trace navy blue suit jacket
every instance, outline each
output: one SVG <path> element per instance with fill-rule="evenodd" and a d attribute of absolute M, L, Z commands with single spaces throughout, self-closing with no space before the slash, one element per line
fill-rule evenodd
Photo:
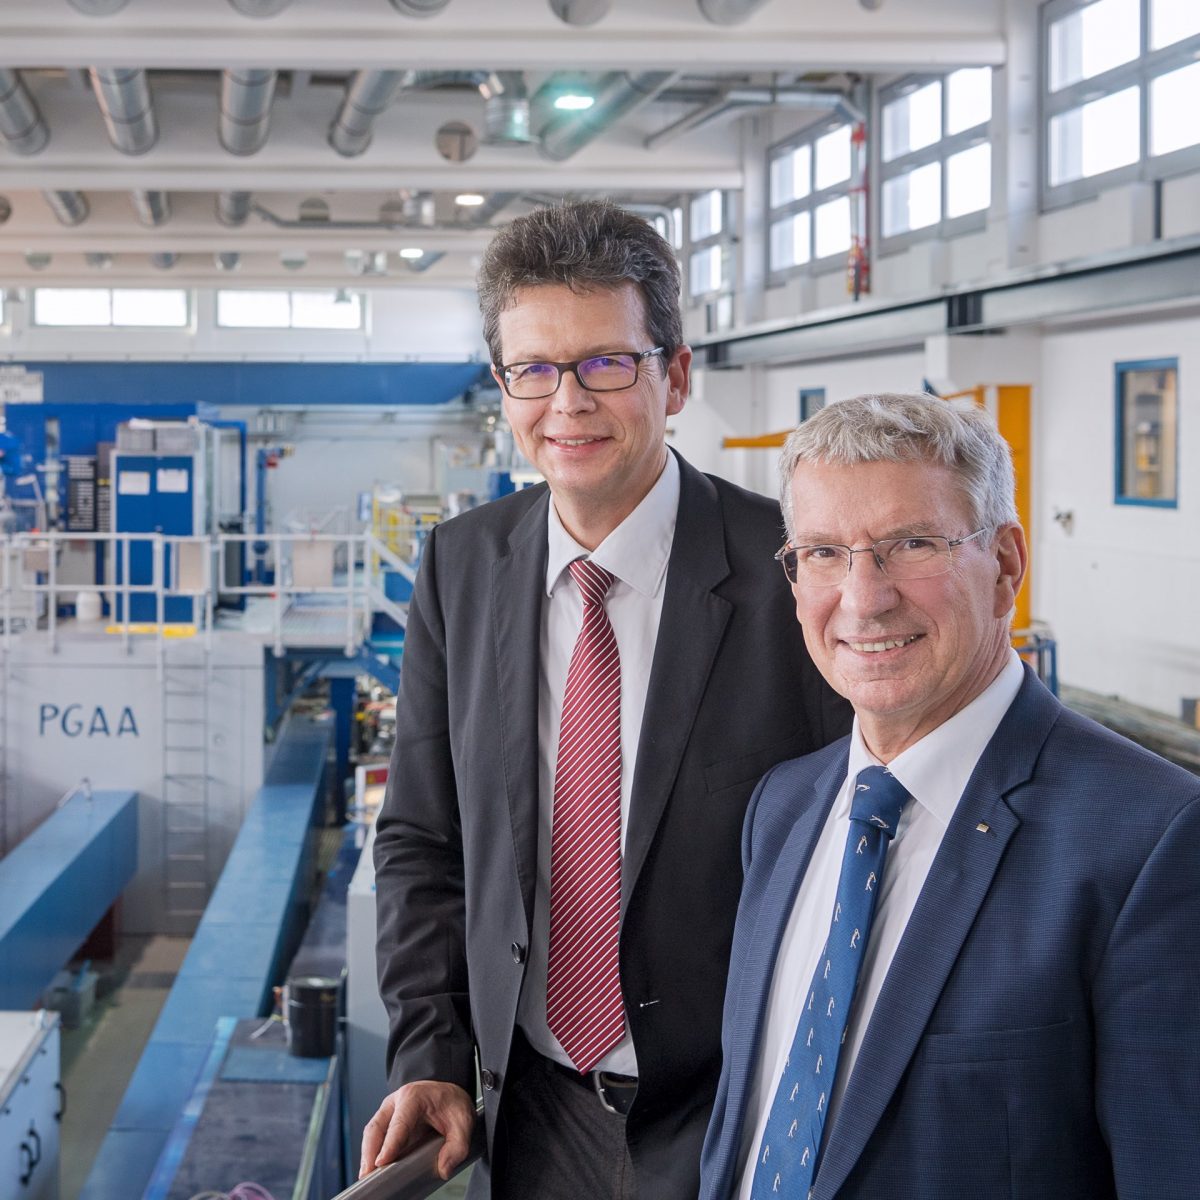
<path fill-rule="evenodd" d="M 828 1133 L 813 1200 L 1107 1200 L 1196 1200 L 1200 1189 L 1200 902 L 1200 780 L 1061 706 L 1028 670 L 1021 689 L 971 776 L 890 967 L 839 1110 Z M 702 1162 L 701 1200 L 725 1200 L 733 1188 L 759 1042 L 778 946 L 818 835 L 846 772 L 848 739 L 768 772 L 752 799 L 743 833 L 744 887 L 736 923 L 723 1025 L 723 1068 Z"/>

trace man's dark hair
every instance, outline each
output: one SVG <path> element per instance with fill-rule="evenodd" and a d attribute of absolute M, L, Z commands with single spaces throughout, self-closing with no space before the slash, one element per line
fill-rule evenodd
<path fill-rule="evenodd" d="M 516 219 L 498 232 L 485 251 L 477 280 L 484 335 L 494 364 L 503 363 L 498 325 L 499 315 L 513 303 L 515 291 L 528 286 L 561 283 L 580 293 L 601 289 L 616 289 L 629 282 L 636 284 L 643 298 L 649 335 L 654 346 L 663 346 L 667 363 L 682 341 L 679 268 L 671 246 L 641 218 L 608 201 L 588 200 L 541 208 Z"/>

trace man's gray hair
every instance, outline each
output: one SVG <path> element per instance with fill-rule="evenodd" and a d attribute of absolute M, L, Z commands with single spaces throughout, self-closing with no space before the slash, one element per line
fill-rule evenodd
<path fill-rule="evenodd" d="M 648 334 L 654 346 L 664 347 L 663 363 L 668 362 L 683 340 L 678 262 L 670 245 L 640 217 L 608 201 L 590 200 L 537 209 L 512 221 L 495 235 L 484 253 L 478 277 L 478 289 L 484 336 L 494 365 L 503 362 L 498 326 L 500 314 L 513 304 L 516 291 L 529 286 L 559 283 L 581 293 L 599 289 L 616 289 L 633 282 L 643 296 Z M 638 349 L 634 347 L 609 347 L 613 349 Z"/>
<path fill-rule="evenodd" d="M 958 476 L 970 506 L 972 527 L 994 529 L 1017 521 L 1011 451 L 987 411 L 969 400 L 946 401 L 926 394 L 880 393 L 862 395 L 827 405 L 790 434 L 780 457 L 781 503 L 789 539 L 795 531 L 791 492 L 792 476 L 799 462 L 844 465 L 877 461 L 937 463 L 951 468 Z"/>

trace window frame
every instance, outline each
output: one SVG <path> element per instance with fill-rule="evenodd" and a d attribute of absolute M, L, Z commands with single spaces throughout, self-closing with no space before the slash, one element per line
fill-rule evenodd
<path fill-rule="evenodd" d="M 251 331 L 258 332 L 272 332 L 277 334 L 308 333 L 344 335 L 362 335 L 368 331 L 368 295 L 366 289 L 349 288 L 289 287 L 219 287 L 213 289 L 212 312 L 213 328 L 223 334 Z M 260 293 L 265 292 L 282 293 L 288 297 L 288 323 L 284 325 L 259 325 L 225 324 L 220 319 L 220 298 L 223 293 Z M 359 323 L 354 327 L 295 325 L 294 320 L 294 295 L 301 293 L 335 294 L 344 289 L 359 299 Z"/>
<path fill-rule="evenodd" d="M 1114 504 L 1121 506 L 1174 510 L 1178 510 L 1181 479 L 1179 474 L 1181 409 L 1180 396 L 1181 384 L 1178 356 L 1163 358 L 1114 362 Z M 1125 439 L 1124 382 L 1126 376 L 1136 371 L 1156 371 L 1174 370 L 1175 379 L 1174 460 L 1174 496 L 1168 500 L 1130 496 L 1124 492 Z"/>
<path fill-rule="evenodd" d="M 960 153 L 986 143 L 993 148 L 992 123 L 996 109 L 996 69 L 991 67 L 992 102 L 989 120 L 947 135 L 950 90 L 947 83 L 954 71 L 913 73 L 896 80 L 879 89 L 877 109 L 877 127 L 880 132 L 874 153 L 877 175 L 878 251 L 881 256 L 901 252 L 922 241 L 955 237 L 984 230 L 995 196 L 994 152 L 990 177 L 990 194 L 988 206 L 953 218 L 946 216 L 949 180 L 948 160 Z M 882 134 L 884 109 L 891 103 L 936 81 L 941 81 L 941 137 L 930 145 L 902 154 L 886 163 L 883 158 Z M 922 227 L 884 236 L 883 230 L 883 197 L 885 184 L 935 162 L 940 164 L 940 208 L 938 221 Z"/>
<path fill-rule="evenodd" d="M 694 307 L 714 302 L 722 296 L 735 290 L 735 269 L 732 226 L 735 214 L 730 192 L 725 188 L 707 189 L 702 193 L 689 193 L 686 202 L 683 206 L 687 222 L 687 234 L 684 248 L 685 260 L 681 265 L 689 306 Z M 716 232 L 699 239 L 692 237 L 692 204 L 698 197 L 712 192 L 720 192 L 720 227 Z M 713 249 L 717 250 L 721 265 L 721 280 L 716 288 L 694 291 L 692 287 L 692 267 L 695 256 Z"/>
<path fill-rule="evenodd" d="M 100 332 L 109 331 L 121 331 L 175 333 L 194 331 L 196 327 L 197 307 L 194 291 L 190 288 L 170 287 L 99 286 L 91 285 L 48 284 L 31 287 L 29 297 L 29 327 L 33 329 Z M 46 323 L 37 320 L 37 293 L 43 291 L 68 291 L 107 292 L 109 296 L 109 321 L 104 324 L 91 323 L 77 324 Z M 158 292 L 182 294 L 185 308 L 185 318 L 181 324 L 146 324 L 118 323 L 112 318 L 114 293 L 123 291 Z"/>
<path fill-rule="evenodd" d="M 1200 60 L 1200 33 L 1157 50 L 1149 50 L 1151 0 L 1138 0 L 1140 17 L 1139 52 L 1133 59 L 1094 76 L 1067 85 L 1055 92 L 1050 92 L 1050 26 L 1090 6 L 1098 0 L 1046 0 L 1039 8 L 1039 200 L 1042 213 L 1096 198 L 1103 190 L 1131 182 L 1150 182 L 1171 178 L 1200 170 L 1200 142 L 1155 157 L 1149 154 L 1150 124 L 1150 90 L 1153 79 Z M 1135 162 L 1102 173 L 1051 185 L 1049 169 L 1050 140 L 1049 129 L 1051 119 L 1095 101 L 1136 86 L 1138 90 L 1139 116 L 1139 154 Z"/>
<path fill-rule="evenodd" d="M 844 250 L 818 257 L 816 253 L 816 211 L 826 203 L 846 197 L 853 206 L 854 187 L 853 138 L 854 123 L 841 114 L 833 113 L 768 146 L 765 165 L 767 205 L 765 249 L 767 286 L 776 286 L 798 276 L 824 274 L 836 267 L 843 267 L 854 242 Z M 770 180 L 774 161 L 806 144 L 810 146 L 809 176 L 810 188 L 807 194 L 775 206 L 770 205 Z M 778 222 L 804 211 L 809 212 L 809 257 L 807 261 L 776 268 L 771 261 L 771 229 Z M 845 179 L 819 190 L 815 187 L 817 164 L 816 142 L 841 127 L 849 128 L 851 135 L 851 171 Z M 853 207 L 850 220 L 853 228 Z"/>

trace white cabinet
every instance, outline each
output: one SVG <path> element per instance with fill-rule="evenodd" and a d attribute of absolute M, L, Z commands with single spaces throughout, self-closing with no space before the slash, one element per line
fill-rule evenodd
<path fill-rule="evenodd" d="M 59 1020 L 57 1013 L 41 1012 L 0 1012 L 0 1200 L 59 1200 L 59 1145 L 62 1096 L 60 1087 Z"/>

